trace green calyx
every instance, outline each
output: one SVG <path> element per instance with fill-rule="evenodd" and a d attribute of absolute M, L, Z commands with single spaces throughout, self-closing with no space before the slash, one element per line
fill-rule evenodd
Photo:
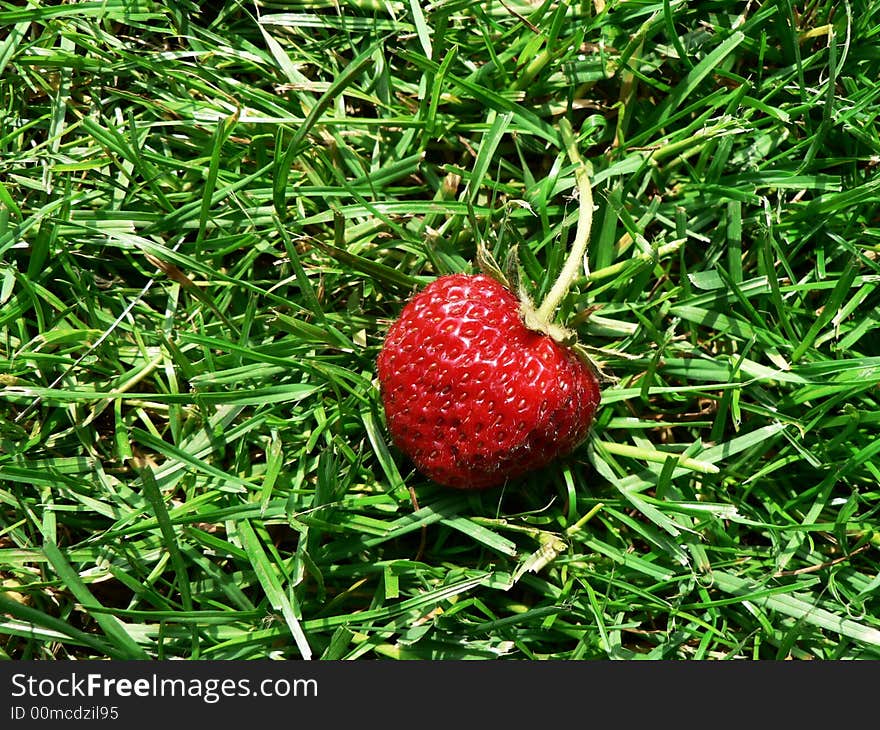
<path fill-rule="evenodd" d="M 590 169 L 578 151 L 574 133 L 567 119 L 562 119 L 559 123 L 559 127 L 568 157 L 575 166 L 575 182 L 578 199 L 578 220 L 573 242 L 560 272 L 541 305 L 536 306 L 520 286 L 520 311 L 526 327 L 549 335 L 560 344 L 570 345 L 578 340 L 573 333 L 555 322 L 556 312 L 575 280 L 586 267 L 585 257 L 590 240 L 590 230 L 593 224 L 593 193 L 590 184 Z"/>
<path fill-rule="evenodd" d="M 579 204 L 577 225 L 574 240 L 561 270 L 544 300 L 537 307 L 532 301 L 525 287 L 521 284 L 520 263 L 515 245 L 508 253 L 503 270 L 488 250 L 481 243 L 477 249 L 477 263 L 485 274 L 494 278 L 511 291 L 518 293 L 521 319 L 528 329 L 548 335 L 558 343 L 570 349 L 593 373 L 599 383 L 613 383 L 617 380 L 601 368 L 591 357 L 590 350 L 595 350 L 579 342 L 576 333 L 555 321 L 557 310 L 582 270 L 586 272 L 588 268 L 586 258 L 593 218 L 593 200 L 590 179 L 590 165 L 580 157 L 572 128 L 566 119 L 561 119 L 559 127 L 567 153 L 575 168 L 576 188 Z"/>
<path fill-rule="evenodd" d="M 564 329 L 554 323 L 556 311 L 581 271 L 585 268 L 585 259 L 591 230 L 593 214 L 593 202 L 588 167 L 579 154 L 573 132 L 570 125 L 566 119 L 561 119 L 560 129 L 569 158 L 575 166 L 576 189 L 579 201 L 579 212 L 575 237 L 565 262 L 556 280 L 548 293 L 539 306 L 534 307 L 528 299 L 521 296 L 521 310 L 527 327 L 546 333 L 560 341 L 554 331 Z M 565 339 L 570 339 L 570 334 Z"/>
<path fill-rule="evenodd" d="M 515 250 L 511 251 L 506 267 L 507 271 L 503 272 L 486 249 L 480 245 L 477 253 L 478 263 L 484 272 L 500 281 L 512 290 L 518 290 L 520 302 L 520 312 L 524 323 L 529 329 L 546 334 L 561 344 L 570 346 L 577 342 L 576 335 L 555 321 L 556 312 L 574 282 L 586 267 L 585 258 L 589 242 L 593 215 L 593 202 L 588 164 L 580 156 L 573 131 L 568 120 L 563 118 L 559 125 L 566 151 L 575 168 L 576 188 L 579 204 L 578 220 L 574 240 L 559 275 L 543 301 L 537 307 L 528 295 L 524 287 L 519 284 L 518 265 Z"/>

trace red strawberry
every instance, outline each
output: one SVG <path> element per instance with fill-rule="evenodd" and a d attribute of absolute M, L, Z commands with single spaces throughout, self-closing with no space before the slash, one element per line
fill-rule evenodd
<path fill-rule="evenodd" d="M 592 370 L 569 348 L 556 342 L 551 336 L 525 327 L 517 298 L 499 282 L 487 276 L 455 274 L 436 279 L 405 306 L 399 319 L 391 326 L 378 359 L 378 374 L 389 430 L 395 444 L 412 459 L 418 469 L 438 483 L 459 488 L 487 488 L 543 466 L 574 449 L 585 437 L 599 401 L 599 384 Z"/>

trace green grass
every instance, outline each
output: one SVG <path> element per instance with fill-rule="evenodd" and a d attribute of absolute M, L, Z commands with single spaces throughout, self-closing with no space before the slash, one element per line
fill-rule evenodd
<path fill-rule="evenodd" d="M 0 654 L 9 658 L 134 658 L 809 659 L 880 658 L 880 408 L 880 122 L 880 1 L 657 2 L 390 2 L 208 3 L 104 0 L 64 4 L 0 2 Z M 413 290 L 443 273 L 474 270 L 478 242 L 502 260 L 515 245 L 535 298 L 546 292 L 563 260 L 576 223 L 575 176 L 558 130 L 569 119 L 591 171 L 596 209 L 587 271 L 560 310 L 609 377 L 590 439 L 569 458 L 502 489 L 471 493 L 443 489 L 422 478 L 388 441 L 373 366 L 386 329 Z"/>

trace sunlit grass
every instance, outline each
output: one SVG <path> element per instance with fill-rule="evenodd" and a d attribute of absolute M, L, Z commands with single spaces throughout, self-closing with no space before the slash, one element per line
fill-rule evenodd
<path fill-rule="evenodd" d="M 0 651 L 10 658 L 676 658 L 879 658 L 878 585 L 880 230 L 880 6 L 818 2 L 801 9 L 782 2 L 412 3 L 163 3 L 110 1 L 54 5 L 0 3 Z M 572 457 L 502 489 L 471 493 L 446 490 L 423 479 L 387 440 L 373 364 L 386 328 L 415 288 L 446 272 L 474 270 L 478 242 L 503 261 L 515 245 L 536 300 L 547 292 L 575 231 L 575 177 L 558 127 L 569 119 L 592 173 L 595 212 L 588 265 L 560 310 L 608 376 L 592 436 Z"/>

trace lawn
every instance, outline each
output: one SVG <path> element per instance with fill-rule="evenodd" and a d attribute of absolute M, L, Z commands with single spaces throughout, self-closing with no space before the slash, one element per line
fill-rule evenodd
<path fill-rule="evenodd" d="M 0 656 L 15 659 L 812 659 L 880 659 L 880 388 L 880 1 L 612 0 L 586 2 L 359 0 L 284 2 L 105 0 L 0 4 Z M 516 250 L 525 287 L 539 300 L 557 278 L 575 234 L 579 205 L 573 149 L 588 165 L 594 207 L 587 262 L 557 312 L 603 372 L 602 401 L 588 438 L 572 454 L 503 487 L 466 491 L 439 486 L 417 472 L 388 436 L 374 365 L 386 331 L 413 292 L 444 273 L 478 271 L 478 249 L 503 261 Z"/>

